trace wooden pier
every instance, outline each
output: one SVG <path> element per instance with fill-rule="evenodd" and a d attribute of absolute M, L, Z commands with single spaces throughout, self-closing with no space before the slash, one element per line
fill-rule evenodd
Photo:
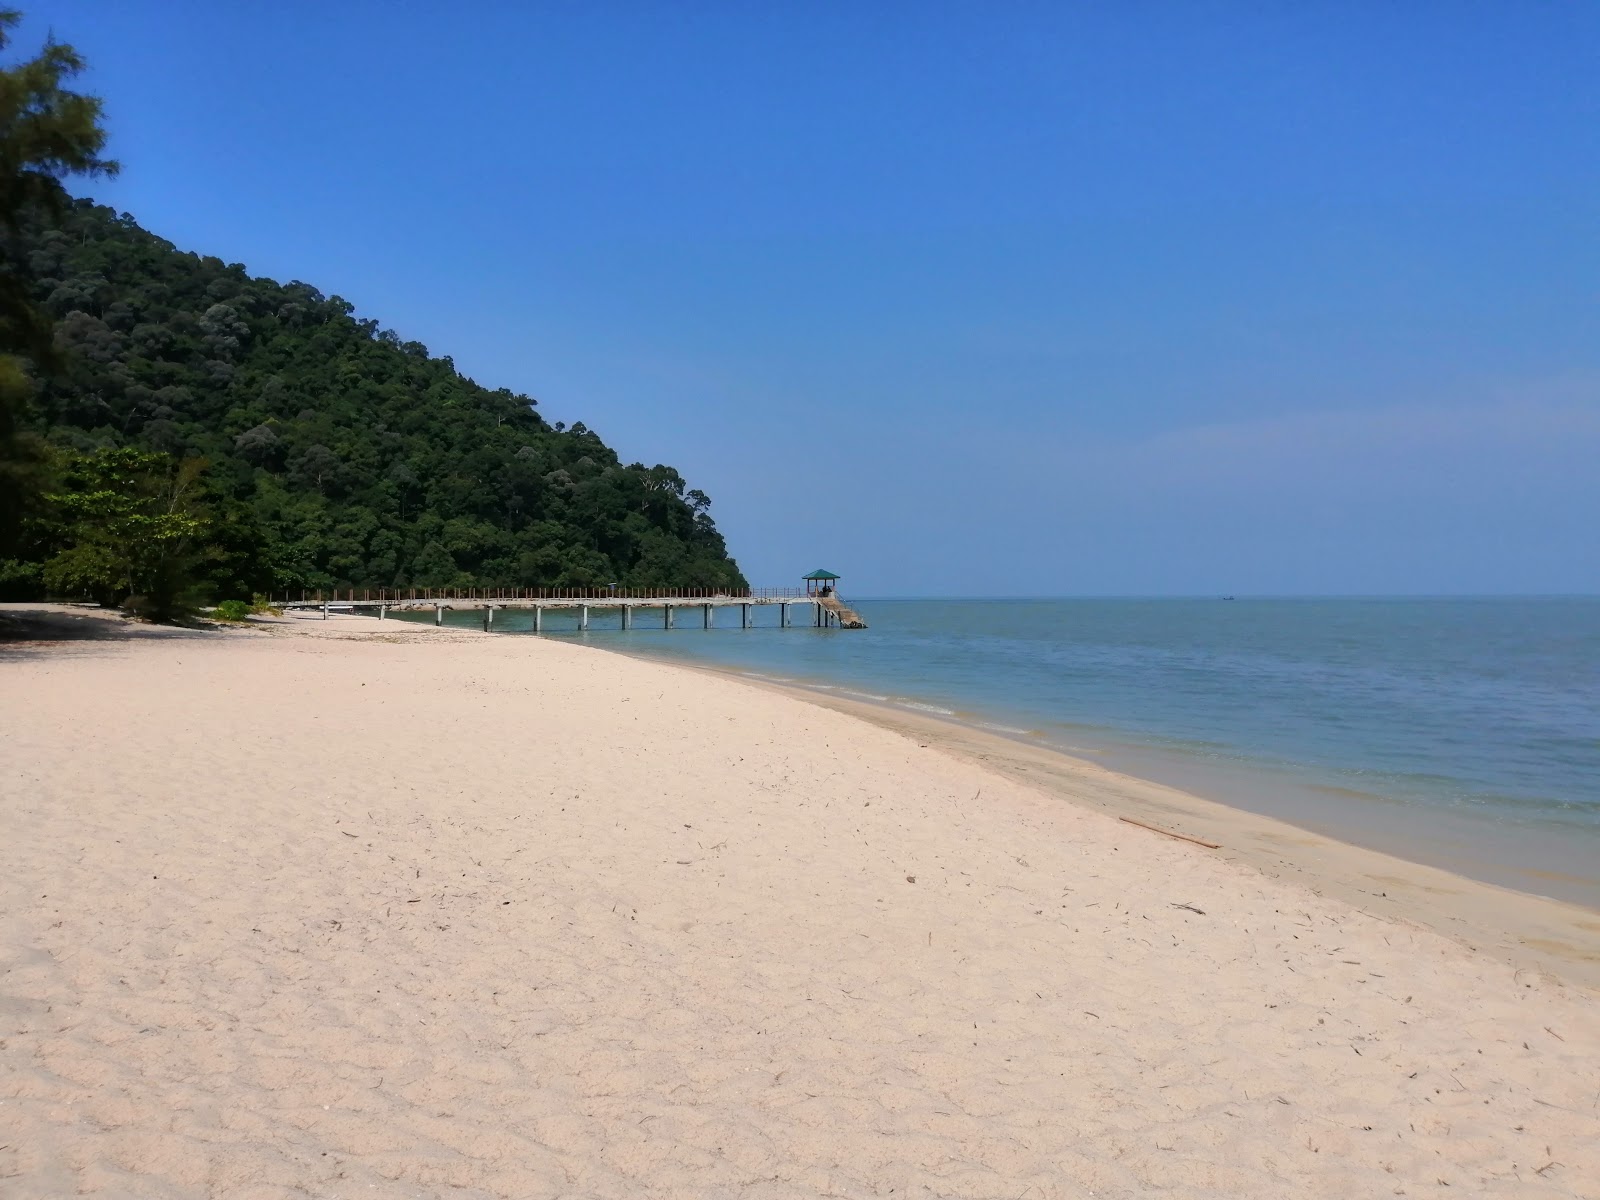
<path fill-rule="evenodd" d="M 493 630 L 496 611 L 531 611 L 534 632 L 542 632 L 547 611 L 576 611 L 578 630 L 590 630 L 592 618 L 602 613 L 614 618 L 622 631 L 644 627 L 644 620 L 660 621 L 660 628 L 675 629 L 683 616 L 698 613 L 702 629 L 714 629 L 718 610 L 738 609 L 740 628 L 750 628 L 755 607 L 778 607 L 780 628 L 795 626 L 793 609 L 810 608 L 805 624 L 820 628 L 866 629 L 865 621 L 835 598 L 793 588 L 748 590 L 740 592 L 691 589 L 582 588 L 550 589 L 523 588 L 413 589 L 334 589 L 272 599 L 274 606 L 285 610 L 318 613 L 325 619 L 332 612 L 352 612 L 384 619 L 392 612 L 433 612 L 436 624 L 443 624 L 445 611 L 481 611 L 484 630 Z"/>

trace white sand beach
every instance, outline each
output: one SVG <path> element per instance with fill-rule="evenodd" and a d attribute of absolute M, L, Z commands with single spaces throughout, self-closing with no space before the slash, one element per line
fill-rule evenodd
<path fill-rule="evenodd" d="M 569 644 L 350 618 L 193 635 L 135 631 L 100 616 L 61 616 L 68 637 L 0 642 L 0 1193 L 8 1197 L 960 1197 L 1002 1200 L 1132 1197 L 1600 1196 L 1600 914 L 1475 884 L 1052 756 L 1019 760 L 970 734 L 879 714 L 874 722 L 763 687 Z M 1222 844 L 1216 851 L 1118 821 L 1122 814 Z"/>

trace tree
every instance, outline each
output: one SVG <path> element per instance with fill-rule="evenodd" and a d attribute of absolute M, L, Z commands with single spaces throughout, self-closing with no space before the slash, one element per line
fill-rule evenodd
<path fill-rule="evenodd" d="M 44 564 L 43 579 L 56 593 L 82 595 L 104 604 L 127 603 L 152 619 L 169 620 L 183 612 L 204 547 L 202 540 L 211 523 L 202 506 L 200 479 L 206 463 L 199 459 L 174 460 L 165 455 L 123 448 L 77 457 L 63 471 L 64 488 L 48 497 L 59 525 L 58 538 L 66 545 Z"/>
<path fill-rule="evenodd" d="M 459 570 L 449 552 L 438 541 L 430 541 L 413 559 L 410 569 L 410 580 L 413 585 L 424 587 L 444 587 L 456 584 L 460 576 Z"/>
<path fill-rule="evenodd" d="M 281 457 L 281 440 L 268 424 L 262 423 L 237 436 L 234 440 L 235 447 L 243 457 L 258 465 L 272 465 Z"/>
<path fill-rule="evenodd" d="M 15 229 L 17 214 L 34 205 L 59 213 L 66 203 L 61 180 L 70 175 L 115 175 L 120 168 L 117 162 L 101 157 L 107 136 L 101 125 L 103 105 L 99 98 L 70 91 L 61 85 L 81 73 L 87 65 L 72 47 L 50 40 L 35 58 L 0 69 L 0 218 Z M 0 9 L 0 50 L 8 50 L 21 14 L 13 9 Z"/>
<path fill-rule="evenodd" d="M 85 69 L 84 61 L 70 46 L 49 41 L 36 57 L 0 68 L 0 228 L 15 236 L 26 213 L 38 212 L 57 219 L 67 204 L 61 181 L 69 175 L 115 175 L 119 164 L 100 156 L 106 140 L 100 99 L 71 91 L 62 85 Z M 20 268 L 11 245 L 0 259 L 0 557 L 15 550 L 26 514 L 36 509 L 45 481 L 40 441 L 19 427 L 35 389 L 27 359 L 39 368 L 54 369 L 60 363 L 52 343 L 50 318 L 33 304 L 27 279 Z M 0 8 L 0 51 L 9 50 L 21 13 Z"/>
<path fill-rule="evenodd" d="M 290 477 L 304 486 L 313 488 L 320 494 L 325 493 L 329 485 L 337 479 L 341 466 L 339 458 L 326 446 L 316 444 L 310 446 L 292 458 L 289 467 Z"/>

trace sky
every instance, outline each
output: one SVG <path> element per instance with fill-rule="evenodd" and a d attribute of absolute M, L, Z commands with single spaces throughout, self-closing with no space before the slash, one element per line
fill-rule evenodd
<path fill-rule="evenodd" d="M 529 393 L 549 420 L 584 421 L 629 461 L 670 463 L 714 498 L 713 514 L 753 585 L 781 585 L 820 565 L 840 573 L 845 595 L 1421 594 L 1600 592 L 1600 27 L 1600 5 L 1538 1 L 1005 3 L 280 3 L 24 1 L 23 49 L 52 32 L 89 59 L 84 89 L 103 96 L 121 177 L 80 187 L 175 243 L 282 281 L 302 278 L 453 362 L 480 383 Z"/>

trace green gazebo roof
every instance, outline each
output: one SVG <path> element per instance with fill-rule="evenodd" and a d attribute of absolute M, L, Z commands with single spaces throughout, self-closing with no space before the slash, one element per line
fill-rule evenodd
<path fill-rule="evenodd" d="M 806 580 L 836 580 L 840 578 L 837 574 L 820 568 L 802 577 Z"/>

